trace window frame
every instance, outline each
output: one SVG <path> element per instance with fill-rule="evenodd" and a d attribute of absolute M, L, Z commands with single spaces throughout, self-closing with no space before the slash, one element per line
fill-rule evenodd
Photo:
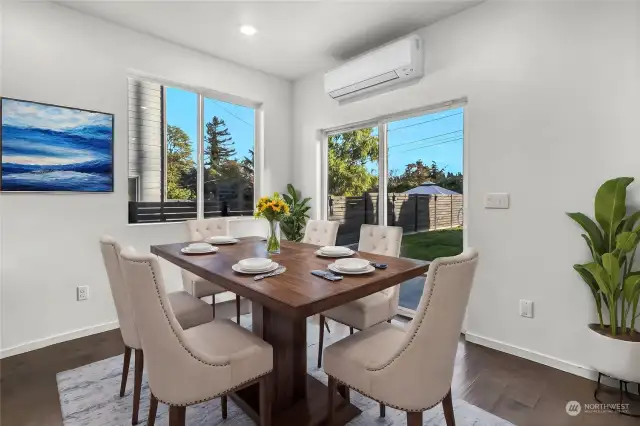
<path fill-rule="evenodd" d="M 166 201 L 167 158 L 166 153 L 167 146 L 166 91 L 168 87 L 190 92 L 197 95 L 197 158 L 196 219 L 204 219 L 204 128 L 205 124 L 204 117 L 204 102 L 205 98 L 250 108 L 254 110 L 254 142 L 253 146 L 254 154 L 254 181 L 253 202 L 254 206 L 262 192 L 262 179 L 264 171 L 264 110 L 262 102 L 209 88 L 194 86 L 148 75 L 141 73 L 132 73 L 127 76 L 127 81 L 145 81 L 162 86 L 161 97 L 161 114 L 162 118 L 161 129 L 162 160 L 161 195 L 161 200 Z M 128 225 L 140 225 L 180 223 L 184 221 L 136 223 L 128 223 Z M 129 138 L 127 138 L 127 177 L 129 172 Z M 132 124 L 127 120 L 128 133 Z M 132 102 L 127 93 L 128 103 Z"/>

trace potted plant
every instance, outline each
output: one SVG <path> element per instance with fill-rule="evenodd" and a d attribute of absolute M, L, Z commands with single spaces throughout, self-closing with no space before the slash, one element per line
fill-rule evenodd
<path fill-rule="evenodd" d="M 309 217 L 308 212 L 311 207 L 306 204 L 310 201 L 309 197 L 302 199 L 298 191 L 294 188 L 292 184 L 288 184 L 287 187 L 288 194 L 282 194 L 283 198 L 288 205 L 291 213 L 282 220 L 282 230 L 286 238 L 290 241 L 299 242 L 303 239 L 306 221 Z"/>
<path fill-rule="evenodd" d="M 626 197 L 627 187 L 635 180 L 630 177 L 620 177 L 606 182 L 598 189 L 595 199 L 595 222 L 583 213 L 568 213 L 569 217 L 579 224 L 585 231 L 582 235 L 588 246 L 592 259 L 589 263 L 573 265 L 575 269 L 589 287 L 594 297 L 599 324 L 589 324 L 592 343 L 590 353 L 592 367 L 599 372 L 620 380 L 631 382 L 640 382 L 640 334 L 636 329 L 636 322 L 639 316 L 640 282 L 640 271 L 634 269 L 634 262 L 640 239 L 640 211 L 627 215 Z"/>
<path fill-rule="evenodd" d="M 280 221 L 289 214 L 289 207 L 276 191 L 272 197 L 266 196 L 260 198 L 256 206 L 254 217 L 259 218 L 264 218 L 268 221 L 269 225 L 266 248 L 269 254 L 276 254 L 280 253 Z"/>

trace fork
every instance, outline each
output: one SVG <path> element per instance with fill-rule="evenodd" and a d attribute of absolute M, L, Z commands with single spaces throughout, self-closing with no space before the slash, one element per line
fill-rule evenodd
<path fill-rule="evenodd" d="M 270 273 L 266 274 L 258 275 L 254 277 L 254 281 L 256 281 L 261 280 L 265 278 L 274 276 L 279 275 L 285 272 L 286 271 L 286 267 L 279 267 L 274 271 Z"/>

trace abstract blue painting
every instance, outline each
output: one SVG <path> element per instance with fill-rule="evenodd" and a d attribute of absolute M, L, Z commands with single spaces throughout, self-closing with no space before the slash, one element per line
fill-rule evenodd
<path fill-rule="evenodd" d="M 113 115 L 104 113 L 7 98 L 3 98 L 1 112 L 2 123 L 1 142 L 2 175 L 0 188 L 3 192 L 20 191 L 105 192 L 113 192 Z"/>

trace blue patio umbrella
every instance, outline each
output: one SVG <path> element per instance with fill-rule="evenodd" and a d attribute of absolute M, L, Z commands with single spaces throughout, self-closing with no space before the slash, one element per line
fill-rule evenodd
<path fill-rule="evenodd" d="M 434 183 L 430 182 L 423 182 L 420 186 L 416 187 L 404 192 L 403 194 L 412 195 L 459 195 L 459 193 L 439 186 Z"/>

